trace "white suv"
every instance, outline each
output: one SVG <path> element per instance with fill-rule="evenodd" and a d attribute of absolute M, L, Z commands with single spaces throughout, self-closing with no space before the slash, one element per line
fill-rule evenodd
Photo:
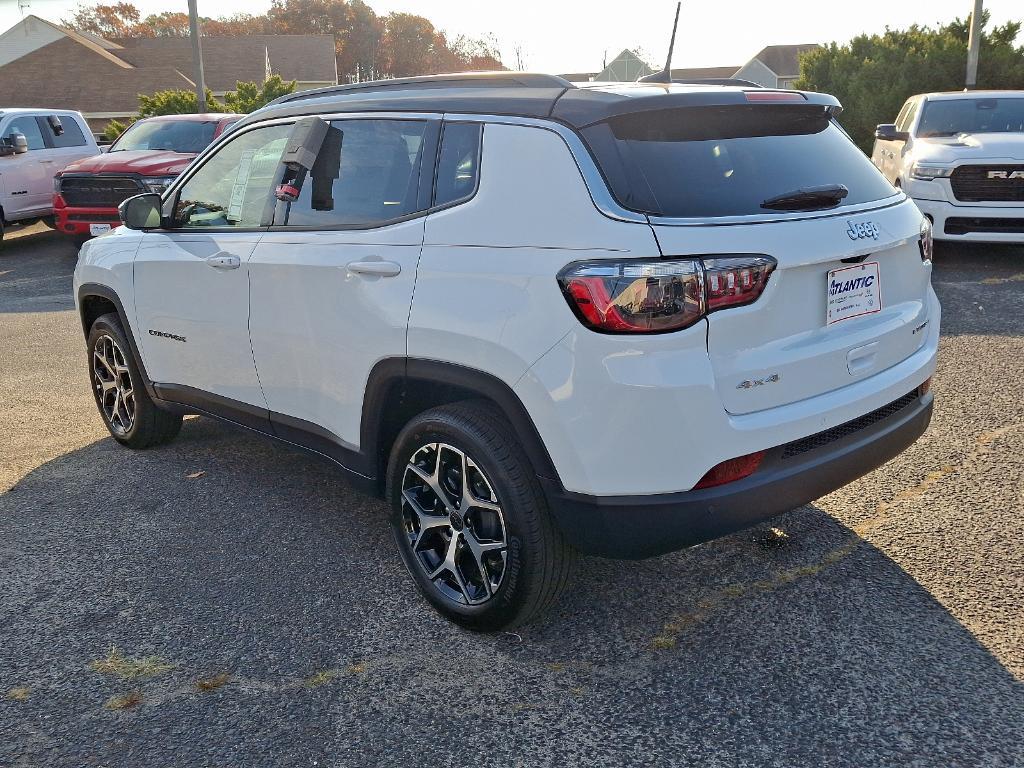
<path fill-rule="evenodd" d="M 200 156 L 163 195 L 140 195 L 122 203 L 123 227 L 84 246 L 74 278 L 97 404 L 114 438 L 130 447 L 145 448 L 174 438 L 184 412 L 215 416 L 324 455 L 366 489 L 386 496 L 400 553 L 422 592 L 442 613 L 467 626 L 488 630 L 527 620 L 552 602 L 566 583 L 576 552 L 636 559 L 676 550 L 755 524 L 825 494 L 880 465 L 912 443 L 929 423 L 941 308 L 931 288 L 930 232 L 918 209 L 883 178 L 831 119 L 840 106 L 831 96 L 735 87 L 625 84 L 576 87 L 555 76 L 506 73 L 431 77 L 338 87 L 288 96 L 244 119 Z"/>
<path fill-rule="evenodd" d="M 989 242 L 1024 242 L 1024 91 L 975 91 L 925 94 L 912 97 L 904 105 L 894 123 L 877 126 L 872 161 L 892 183 L 903 188 L 933 224 L 935 239 Z"/>

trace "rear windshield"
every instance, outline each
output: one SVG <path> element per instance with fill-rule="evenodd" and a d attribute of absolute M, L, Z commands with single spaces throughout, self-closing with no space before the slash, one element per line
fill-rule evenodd
<path fill-rule="evenodd" d="M 925 105 L 917 132 L 919 137 L 953 136 L 961 133 L 1017 133 L 1024 132 L 1024 98 L 982 98 L 939 100 L 929 101 Z"/>
<path fill-rule="evenodd" d="M 182 153 L 199 153 L 212 142 L 217 125 L 216 121 L 160 121 L 136 123 L 123 133 L 108 151 L 155 150 L 165 150 Z"/>
<path fill-rule="evenodd" d="M 780 214 L 761 206 L 766 199 L 808 188 L 842 184 L 850 191 L 838 207 L 876 201 L 896 194 L 892 187 L 866 157 L 820 107 L 746 105 L 719 107 L 688 107 L 619 116 L 585 129 L 584 134 L 618 201 L 627 208 L 660 216 L 689 218 Z"/>

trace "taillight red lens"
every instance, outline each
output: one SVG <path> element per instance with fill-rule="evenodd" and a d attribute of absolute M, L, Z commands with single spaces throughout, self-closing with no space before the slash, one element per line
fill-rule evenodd
<path fill-rule="evenodd" d="M 608 333 L 658 333 L 679 330 L 690 326 L 711 311 L 753 303 L 761 295 L 777 262 L 772 257 L 759 255 L 724 256 L 647 260 L 581 262 L 569 265 L 558 276 L 559 283 L 570 306 L 582 322 L 593 330 Z"/>
<path fill-rule="evenodd" d="M 690 326 L 704 315 L 703 272 L 700 261 L 695 259 L 669 260 L 658 259 L 621 262 L 606 261 L 584 262 L 569 265 L 558 277 L 563 293 L 580 320 L 594 330 L 610 333 L 656 333 L 678 330 Z"/>
<path fill-rule="evenodd" d="M 704 258 L 703 263 L 705 268 L 707 289 L 706 298 L 708 312 L 729 307 L 740 306 L 751 303 L 761 295 L 776 264 L 775 260 L 767 256 L 735 256 L 737 257 Z"/>
<path fill-rule="evenodd" d="M 744 478 L 756 471 L 764 457 L 765 450 L 721 462 L 706 473 L 694 487 L 694 490 L 718 486 Z"/>

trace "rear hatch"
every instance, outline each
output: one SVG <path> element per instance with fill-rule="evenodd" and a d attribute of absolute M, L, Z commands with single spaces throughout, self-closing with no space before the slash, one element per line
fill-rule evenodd
<path fill-rule="evenodd" d="M 708 352 L 723 404 L 732 414 L 744 414 L 791 403 L 840 388 L 889 368 L 913 354 L 925 343 L 931 263 L 923 261 L 920 246 L 921 215 L 910 201 L 903 200 L 822 108 L 792 103 L 674 109 L 623 116 L 586 130 L 598 157 L 614 148 L 622 174 L 606 173 L 621 203 L 648 213 L 664 256 L 721 256 L 763 253 L 778 262 L 760 298 L 752 304 L 712 312 L 708 317 Z"/>

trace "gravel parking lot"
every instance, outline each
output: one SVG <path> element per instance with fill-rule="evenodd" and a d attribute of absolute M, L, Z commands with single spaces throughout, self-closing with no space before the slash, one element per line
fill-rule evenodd
<path fill-rule="evenodd" d="M 911 450 L 870 476 L 775 521 L 781 536 L 764 527 L 681 553 L 637 563 L 585 559 L 570 594 L 542 624 L 486 637 L 459 630 L 435 615 L 415 594 L 385 525 L 383 504 L 350 490 L 329 465 L 208 419 L 189 419 L 172 446 L 135 454 L 118 447 L 103 429 L 88 389 L 83 338 L 70 295 L 76 249 L 55 233 L 39 226 L 7 237 L 0 247 L 0 643 L 0 766 L 230 766 L 467 765 L 980 766 L 1024 766 L 1024 248 L 938 246 L 935 281 L 945 312 L 932 428 Z"/>

